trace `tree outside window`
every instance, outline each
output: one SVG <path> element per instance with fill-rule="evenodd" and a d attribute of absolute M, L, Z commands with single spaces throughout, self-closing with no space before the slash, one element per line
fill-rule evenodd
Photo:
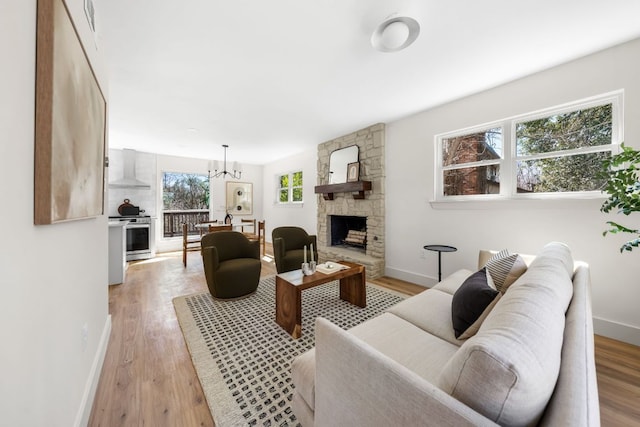
<path fill-rule="evenodd" d="M 189 232 L 197 232 L 193 226 L 198 223 L 209 219 L 209 203 L 210 199 L 209 182 L 209 177 L 205 175 L 189 173 L 168 172 L 164 172 L 162 184 L 163 210 L 163 219 L 164 237 L 171 237 L 182 232 L 182 224 L 185 223 L 189 224 Z"/>
<path fill-rule="evenodd" d="M 289 203 L 299 203 L 303 202 L 303 175 L 302 171 L 298 171 L 292 173 L 280 175 L 278 178 L 279 185 L 278 194 L 278 202 L 282 204 Z"/>
<path fill-rule="evenodd" d="M 518 187 L 534 193 L 543 192 L 572 192 L 601 190 L 605 180 L 598 176 L 603 162 L 611 157 L 610 145 L 612 140 L 612 104 L 598 106 L 549 116 L 529 121 L 516 123 L 516 133 L 517 177 Z M 597 150 L 594 152 L 583 154 L 584 150 Z"/>

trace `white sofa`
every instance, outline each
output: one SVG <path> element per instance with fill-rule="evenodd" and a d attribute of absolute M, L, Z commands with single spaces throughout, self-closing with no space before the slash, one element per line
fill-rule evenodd
<path fill-rule="evenodd" d="M 400 303 L 381 315 L 346 331 L 321 318 L 316 320 L 316 347 L 295 359 L 292 365 L 292 376 L 295 387 L 292 404 L 294 412 L 303 426 L 346 426 L 491 425 L 598 426 L 600 422 L 594 358 L 589 269 L 587 264 L 573 261 L 569 248 L 562 243 L 547 244 L 537 257 L 522 256 L 529 268 L 504 293 L 487 316 L 475 336 L 463 341 L 456 339 L 453 331 L 451 309 L 452 296 L 472 271 L 460 270 L 430 289 Z M 480 251 L 479 269 L 494 252 Z"/>

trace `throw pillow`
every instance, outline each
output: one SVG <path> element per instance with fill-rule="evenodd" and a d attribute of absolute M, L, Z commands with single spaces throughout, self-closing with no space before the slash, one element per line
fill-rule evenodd
<path fill-rule="evenodd" d="M 457 338 L 461 340 L 465 340 L 477 334 L 478 331 L 485 319 L 500 299 L 502 295 L 498 292 L 495 298 L 489 304 L 484 310 L 474 323 L 470 326 Z M 487 275 L 489 278 L 490 276 L 488 273 Z"/>
<path fill-rule="evenodd" d="M 496 289 L 503 294 L 510 285 L 514 282 L 527 270 L 527 265 L 519 254 L 511 254 L 505 249 L 490 257 L 485 266 L 495 284 Z"/>
<path fill-rule="evenodd" d="M 452 320 L 455 337 L 460 339 L 470 327 L 474 326 L 476 332 L 482 322 L 493 306 L 492 304 L 500 294 L 497 290 L 493 289 L 488 285 L 487 278 L 488 274 L 486 269 L 484 268 L 468 277 L 454 294 L 452 300 Z M 467 338 L 475 333 L 472 329 L 467 336 Z M 484 313 L 491 304 L 492 306 L 486 313 Z M 474 325 L 480 318 L 482 318 L 478 324 Z"/>

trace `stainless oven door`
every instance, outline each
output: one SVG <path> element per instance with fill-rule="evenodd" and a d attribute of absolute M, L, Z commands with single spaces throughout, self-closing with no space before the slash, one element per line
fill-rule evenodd
<path fill-rule="evenodd" d="M 150 224 L 140 223 L 130 223 L 125 226 L 126 234 L 126 257 L 127 261 L 151 258 L 151 249 L 150 240 L 151 236 L 150 231 Z"/>

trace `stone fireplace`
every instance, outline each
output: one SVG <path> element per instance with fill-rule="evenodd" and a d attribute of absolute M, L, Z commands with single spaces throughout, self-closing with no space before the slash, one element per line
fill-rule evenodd
<path fill-rule="evenodd" d="M 384 172 L 385 124 L 377 124 L 347 135 L 318 145 L 318 185 L 328 184 L 329 156 L 334 150 L 354 145 L 359 146 L 360 180 L 372 182 L 371 191 L 366 191 L 364 199 L 355 199 L 350 192 L 335 192 L 332 200 L 326 200 L 318 195 L 317 232 L 319 258 L 321 262 L 343 260 L 355 262 L 365 266 L 367 278 L 376 278 L 384 275 L 385 259 L 385 215 Z M 344 240 L 349 230 L 366 232 L 363 245 L 354 244 L 334 243 L 335 238 Z M 355 241 L 364 236 L 358 233 L 352 233 Z"/>

